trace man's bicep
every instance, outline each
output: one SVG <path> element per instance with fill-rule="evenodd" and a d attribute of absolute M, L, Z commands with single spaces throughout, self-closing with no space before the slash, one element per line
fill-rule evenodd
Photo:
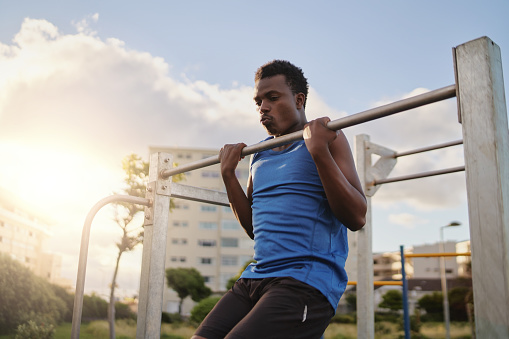
<path fill-rule="evenodd" d="M 341 171 L 350 184 L 355 187 L 361 192 L 363 191 L 361 185 L 356 168 L 352 152 L 347 139 L 343 132 L 341 130 L 337 137 L 334 141 L 330 148 L 331 154 L 333 156 L 334 160 Z"/>

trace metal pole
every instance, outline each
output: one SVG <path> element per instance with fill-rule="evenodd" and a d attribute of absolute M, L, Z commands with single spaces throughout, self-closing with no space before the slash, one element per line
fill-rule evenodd
<path fill-rule="evenodd" d="M 368 110 L 329 122 L 327 127 L 333 130 L 338 130 L 381 118 L 432 103 L 451 98 L 456 96 L 456 84 L 445 87 L 422 94 Z M 253 145 L 245 147 L 241 155 L 246 156 L 264 150 L 284 145 L 299 140 L 303 139 L 303 131 L 298 131 Z M 178 174 L 219 163 L 219 157 L 215 156 L 193 162 L 183 165 L 173 169 L 163 170 L 160 175 L 162 179 Z"/>
<path fill-rule="evenodd" d="M 91 224 L 98 211 L 104 206 L 113 202 L 118 202 L 122 201 L 147 206 L 151 205 L 149 199 L 139 197 L 120 195 L 115 195 L 104 198 L 96 203 L 89 212 L 86 218 L 82 232 L 78 269 L 73 311 L 71 337 L 73 339 L 78 339 L 81 323 L 84 289 L 89 241 Z"/>
<path fill-rule="evenodd" d="M 373 181 L 373 185 L 378 185 L 388 183 L 398 182 L 408 180 L 421 178 L 433 176 L 446 174 L 458 172 L 465 171 L 465 166 L 456 167 L 447 169 L 426 172 L 415 174 L 404 176 L 390 178 L 382 179 L 377 180 Z"/>
<path fill-rule="evenodd" d="M 401 266 L 402 277 L 403 301 L 404 323 L 404 327 L 405 339 L 410 339 L 410 320 L 409 316 L 408 297 L 408 284 L 406 279 L 405 260 L 404 249 L 403 245 L 400 246 Z"/>
<path fill-rule="evenodd" d="M 449 310 L 449 306 L 447 290 L 447 284 L 445 266 L 445 259 L 442 255 L 440 258 L 440 269 L 441 283 L 443 298 L 443 309 L 445 326 L 446 334 L 446 339 L 450 339 L 450 327 Z M 444 246 L 443 233 L 443 229 L 449 226 L 442 226 L 440 229 L 440 252 L 443 253 L 445 252 Z"/>
<path fill-rule="evenodd" d="M 396 153 L 394 157 L 400 157 L 430 151 L 440 149 L 452 146 L 460 145 L 463 144 L 463 140 L 456 140 L 458 141 L 453 141 L 436 145 L 421 148 L 403 152 L 400 152 Z"/>

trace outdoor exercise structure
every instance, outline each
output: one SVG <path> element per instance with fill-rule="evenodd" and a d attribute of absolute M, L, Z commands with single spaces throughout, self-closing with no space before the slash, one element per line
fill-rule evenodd
<path fill-rule="evenodd" d="M 368 202 L 367 224 L 352 236 L 357 236 L 357 253 L 352 253 L 352 257 L 357 260 L 357 314 L 358 338 L 374 338 L 374 321 L 371 198 L 382 184 L 391 182 L 461 171 L 465 170 L 468 204 L 472 259 L 472 277 L 475 306 L 475 325 L 477 338 L 509 338 L 509 133 L 503 80 L 501 54 L 498 46 L 486 36 L 453 48 L 455 84 L 329 122 L 328 127 L 334 130 L 345 128 L 451 98 L 456 97 L 458 105 L 458 119 L 462 126 L 465 166 L 449 169 L 396 178 L 387 178 L 399 157 L 436 148 L 436 146 L 404 153 L 397 153 L 387 148 L 370 142 L 368 135 L 357 135 L 355 141 L 356 165 Z M 95 214 L 104 206 L 112 202 L 123 201 L 146 206 L 143 252 L 140 283 L 137 329 L 137 339 L 160 339 L 162 302 L 164 286 L 166 242 L 169 216 L 170 197 L 229 206 L 226 193 L 172 183 L 172 176 L 177 174 L 220 163 L 217 156 L 173 168 L 173 156 L 162 152 L 151 155 L 149 178 L 146 197 L 112 196 L 99 201 L 88 214 L 83 228 L 73 313 L 72 338 L 79 338 L 90 228 Z M 262 150 L 286 144 L 302 139 L 302 130 L 288 135 L 244 148 L 242 155 L 246 156 Z M 373 165 L 372 154 L 381 156 Z M 402 279 L 402 285 L 405 290 L 406 279 Z M 447 147 L 459 142 L 453 142 L 443 147 Z"/>

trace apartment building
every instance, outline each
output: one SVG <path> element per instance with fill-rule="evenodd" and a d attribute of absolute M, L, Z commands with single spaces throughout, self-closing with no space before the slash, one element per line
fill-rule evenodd
<path fill-rule="evenodd" d="M 61 269 L 61 256 L 44 251 L 44 242 L 50 235 L 50 222 L 36 213 L 23 201 L 10 192 L 0 188 L 0 252 L 8 255 L 28 268 L 37 275 L 46 279 L 52 283 L 63 285 L 68 285 L 68 282 L 63 280 L 60 275 Z"/>
<path fill-rule="evenodd" d="M 402 280 L 402 273 L 401 256 L 399 251 L 395 251 L 393 252 L 373 253 L 373 273 L 375 281 L 392 280 Z M 414 273 L 413 265 L 411 260 L 405 260 L 405 273 L 408 278 L 412 278 Z M 405 250 L 405 253 L 411 253 L 412 249 L 410 248 Z"/>
<path fill-rule="evenodd" d="M 230 208 L 226 207 L 174 198 L 174 206 L 169 218 L 166 257 L 166 268 L 189 267 L 196 268 L 204 277 L 207 286 L 215 292 L 224 292 L 229 279 L 237 274 L 247 261 L 252 260 L 254 252 L 254 243 L 246 234 L 236 219 Z M 226 191 L 220 173 L 219 164 L 185 173 L 185 177 L 181 184 L 215 190 Z M 181 165 L 217 155 L 219 150 L 189 148 L 151 147 L 149 153 L 163 152 L 173 155 L 174 162 Z M 163 311 L 172 313 L 178 311 L 178 298 L 174 292 L 168 288 L 164 291 L 163 302 Z M 249 173 L 249 156 L 239 163 L 236 174 L 245 190 Z M 192 302 L 188 301 L 183 304 L 183 314 L 188 313 L 192 307 Z"/>

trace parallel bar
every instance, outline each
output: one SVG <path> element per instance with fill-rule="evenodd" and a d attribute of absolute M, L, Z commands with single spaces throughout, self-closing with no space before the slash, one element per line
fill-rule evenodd
<path fill-rule="evenodd" d="M 329 122 L 327 127 L 333 130 L 338 130 L 381 118 L 422 106 L 455 97 L 456 95 L 456 85 L 451 85 L 422 94 L 368 110 Z M 246 156 L 264 150 L 284 145 L 299 140 L 303 139 L 303 131 L 298 131 L 253 145 L 245 147 L 241 155 Z M 161 178 L 167 178 L 174 175 L 220 163 L 219 162 L 219 155 L 189 163 L 170 170 L 163 170 L 160 174 Z"/>
<path fill-rule="evenodd" d="M 373 181 L 372 184 L 374 185 L 378 185 L 382 184 L 402 181 L 414 179 L 427 177 L 439 175 L 465 171 L 465 166 L 460 166 L 458 167 L 457 167 L 441 170 L 432 171 L 426 172 L 410 175 L 391 178 L 382 179 Z"/>
<path fill-rule="evenodd" d="M 471 256 L 471 252 L 456 253 L 452 252 L 446 252 L 444 253 L 411 253 L 405 254 L 406 259 L 407 258 L 415 258 L 434 257 L 445 257 L 464 256 Z"/>
<path fill-rule="evenodd" d="M 434 146 L 425 147 L 408 151 L 404 152 L 399 152 L 394 155 L 395 158 L 410 155 L 424 152 L 428 151 L 435 150 L 452 146 L 463 144 L 463 140 L 459 140 L 455 141 L 447 142 L 446 143 L 434 145 Z"/>
<path fill-rule="evenodd" d="M 76 288 L 73 311 L 71 337 L 73 339 L 78 339 L 81 323 L 84 289 L 86 270 L 91 224 L 95 216 L 100 209 L 108 204 L 115 202 L 127 202 L 147 206 L 151 205 L 149 199 L 139 197 L 120 195 L 113 195 L 102 199 L 94 205 L 87 215 L 82 232 L 81 243 L 77 276 Z"/>
<path fill-rule="evenodd" d="M 171 197 L 200 202 L 204 202 L 217 205 L 224 206 L 230 206 L 227 195 L 226 193 L 208 189 L 204 189 L 197 187 L 172 183 L 171 188 Z"/>

